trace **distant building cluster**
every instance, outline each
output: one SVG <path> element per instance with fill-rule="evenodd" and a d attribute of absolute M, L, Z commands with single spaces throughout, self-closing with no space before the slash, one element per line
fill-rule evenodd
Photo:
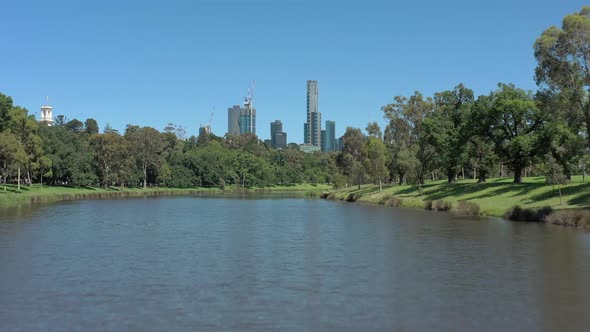
<path fill-rule="evenodd" d="M 318 107 L 319 95 L 318 81 L 314 80 L 307 80 L 307 94 L 306 121 L 304 124 L 304 142 L 300 146 L 300 150 L 306 152 L 333 152 L 342 150 L 342 138 L 336 139 L 336 125 L 335 121 L 325 120 L 325 129 L 322 129 L 322 117 Z M 228 129 L 227 134 L 236 136 L 248 133 L 256 134 L 256 110 L 252 105 L 252 95 L 250 89 L 248 95 L 245 99 L 244 106 L 235 105 L 228 109 Z M 283 129 L 283 124 L 281 120 L 276 120 L 270 123 L 270 139 L 265 139 L 265 144 L 275 149 L 285 149 L 288 145 L 287 134 Z M 210 133 L 211 128 L 202 126 L 199 133 L 204 132 Z"/>

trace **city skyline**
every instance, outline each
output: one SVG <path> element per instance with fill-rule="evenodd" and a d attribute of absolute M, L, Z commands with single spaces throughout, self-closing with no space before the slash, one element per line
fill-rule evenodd
<path fill-rule="evenodd" d="M 526 0 L 518 2 L 503 0 L 470 7 L 465 0 L 453 0 L 443 3 L 423 0 L 411 3 L 372 2 L 368 5 L 355 3 L 315 2 L 299 0 L 278 4 L 265 1 L 243 3 L 232 0 L 188 2 L 162 5 L 135 1 L 121 3 L 107 0 L 96 6 L 80 6 L 68 1 L 57 0 L 32 6 L 26 0 L 6 3 L 3 9 L 10 14 L 0 22 L 0 27 L 6 32 L 4 43 L 16 52 L 3 52 L 0 56 L 3 76 L 0 91 L 13 97 L 15 102 L 40 117 L 40 108 L 49 94 L 54 115 L 64 114 L 71 119 L 96 118 L 101 130 L 108 124 L 122 132 L 129 123 L 162 129 L 169 123 L 185 126 L 188 135 L 197 135 L 200 124 L 209 122 L 212 107 L 218 108 L 211 124 L 213 133 L 223 135 L 228 128 L 223 109 L 241 102 L 249 83 L 255 79 L 258 86 L 254 102 L 258 110 L 257 121 L 264 126 L 259 132 L 259 137 L 268 137 L 267 124 L 280 117 L 292 142 L 304 142 L 301 113 L 306 106 L 302 96 L 302 82 L 312 77 L 322 84 L 321 114 L 323 118 L 338 121 L 336 136 L 342 135 L 347 126 L 364 129 L 368 122 L 377 121 L 383 129 L 386 123 L 380 109 L 398 95 L 411 95 L 417 88 L 426 96 L 452 88 L 462 82 L 477 95 L 488 94 L 500 82 L 512 83 L 527 90 L 535 90 L 533 43 L 540 33 L 550 25 L 560 25 L 562 17 L 579 9 L 584 1 Z M 458 48 L 446 38 L 461 31 L 465 47 Z M 241 24 L 244 16 L 252 18 L 252 24 Z M 312 5 L 313 12 L 305 9 Z"/>

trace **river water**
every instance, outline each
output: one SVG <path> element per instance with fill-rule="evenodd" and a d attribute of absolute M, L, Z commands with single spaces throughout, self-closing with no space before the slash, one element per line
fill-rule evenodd
<path fill-rule="evenodd" d="M 16 331 L 55 330 L 285 330 L 302 331 L 306 330 L 487 331 L 587 331 L 590 327 L 590 233 L 543 225 L 512 223 L 497 219 L 457 218 L 445 213 L 399 209 L 274 195 L 270 196 L 238 196 L 153 198 L 80 201 L 0 210 L 0 330 Z"/>

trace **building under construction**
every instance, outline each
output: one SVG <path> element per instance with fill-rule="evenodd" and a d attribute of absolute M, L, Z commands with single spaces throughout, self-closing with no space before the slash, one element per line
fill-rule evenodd
<path fill-rule="evenodd" d="M 228 109 L 228 134 L 236 136 L 248 133 L 256 134 L 256 110 L 253 106 L 253 102 L 254 82 L 248 90 L 248 94 L 244 99 L 244 103 L 243 107 L 236 105 Z"/>

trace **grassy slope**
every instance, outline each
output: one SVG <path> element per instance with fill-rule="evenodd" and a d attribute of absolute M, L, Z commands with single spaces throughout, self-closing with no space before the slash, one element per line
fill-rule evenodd
<path fill-rule="evenodd" d="M 241 192 L 243 188 L 237 188 L 233 186 L 227 186 L 223 192 L 217 188 L 191 188 L 187 189 L 173 188 L 149 188 L 145 189 L 139 188 L 121 188 L 112 187 L 108 189 L 93 187 L 88 187 L 82 188 L 62 186 L 47 186 L 33 185 L 32 187 L 26 186 L 21 186 L 21 191 L 18 191 L 16 186 L 9 184 L 5 193 L 3 186 L 0 186 L 0 207 L 14 204 L 43 201 L 46 202 L 78 199 L 116 197 L 152 195 L 185 195 L 203 193 L 220 194 L 224 192 Z M 288 186 L 252 187 L 247 187 L 245 191 L 250 192 L 288 192 L 292 191 L 305 192 L 328 190 L 331 186 L 325 185 L 299 184 Z"/>
<path fill-rule="evenodd" d="M 449 185 L 444 181 L 436 181 L 428 183 L 423 187 L 424 195 L 419 197 L 416 186 L 402 185 L 386 186 L 381 194 L 376 186 L 362 186 L 359 191 L 357 186 L 334 192 L 337 199 L 345 198 L 352 193 L 358 193 L 362 195 L 358 201 L 379 204 L 384 197 L 393 196 L 403 198 L 403 206 L 423 208 L 423 200 L 436 200 L 441 199 L 455 203 L 461 200 L 467 200 L 477 203 L 481 208 L 480 212 L 485 215 L 502 216 L 510 208 L 515 205 L 520 205 L 524 207 L 535 207 L 550 206 L 555 209 L 572 208 L 590 208 L 590 179 L 586 178 L 586 182 L 582 182 L 581 176 L 573 178 L 571 182 L 562 188 L 564 205 L 560 205 L 557 189 L 553 192 L 552 186 L 545 184 L 545 177 L 533 177 L 525 178 L 523 184 L 512 184 L 512 178 L 492 179 L 485 183 L 477 184 L 475 180 L 464 180 Z"/>

